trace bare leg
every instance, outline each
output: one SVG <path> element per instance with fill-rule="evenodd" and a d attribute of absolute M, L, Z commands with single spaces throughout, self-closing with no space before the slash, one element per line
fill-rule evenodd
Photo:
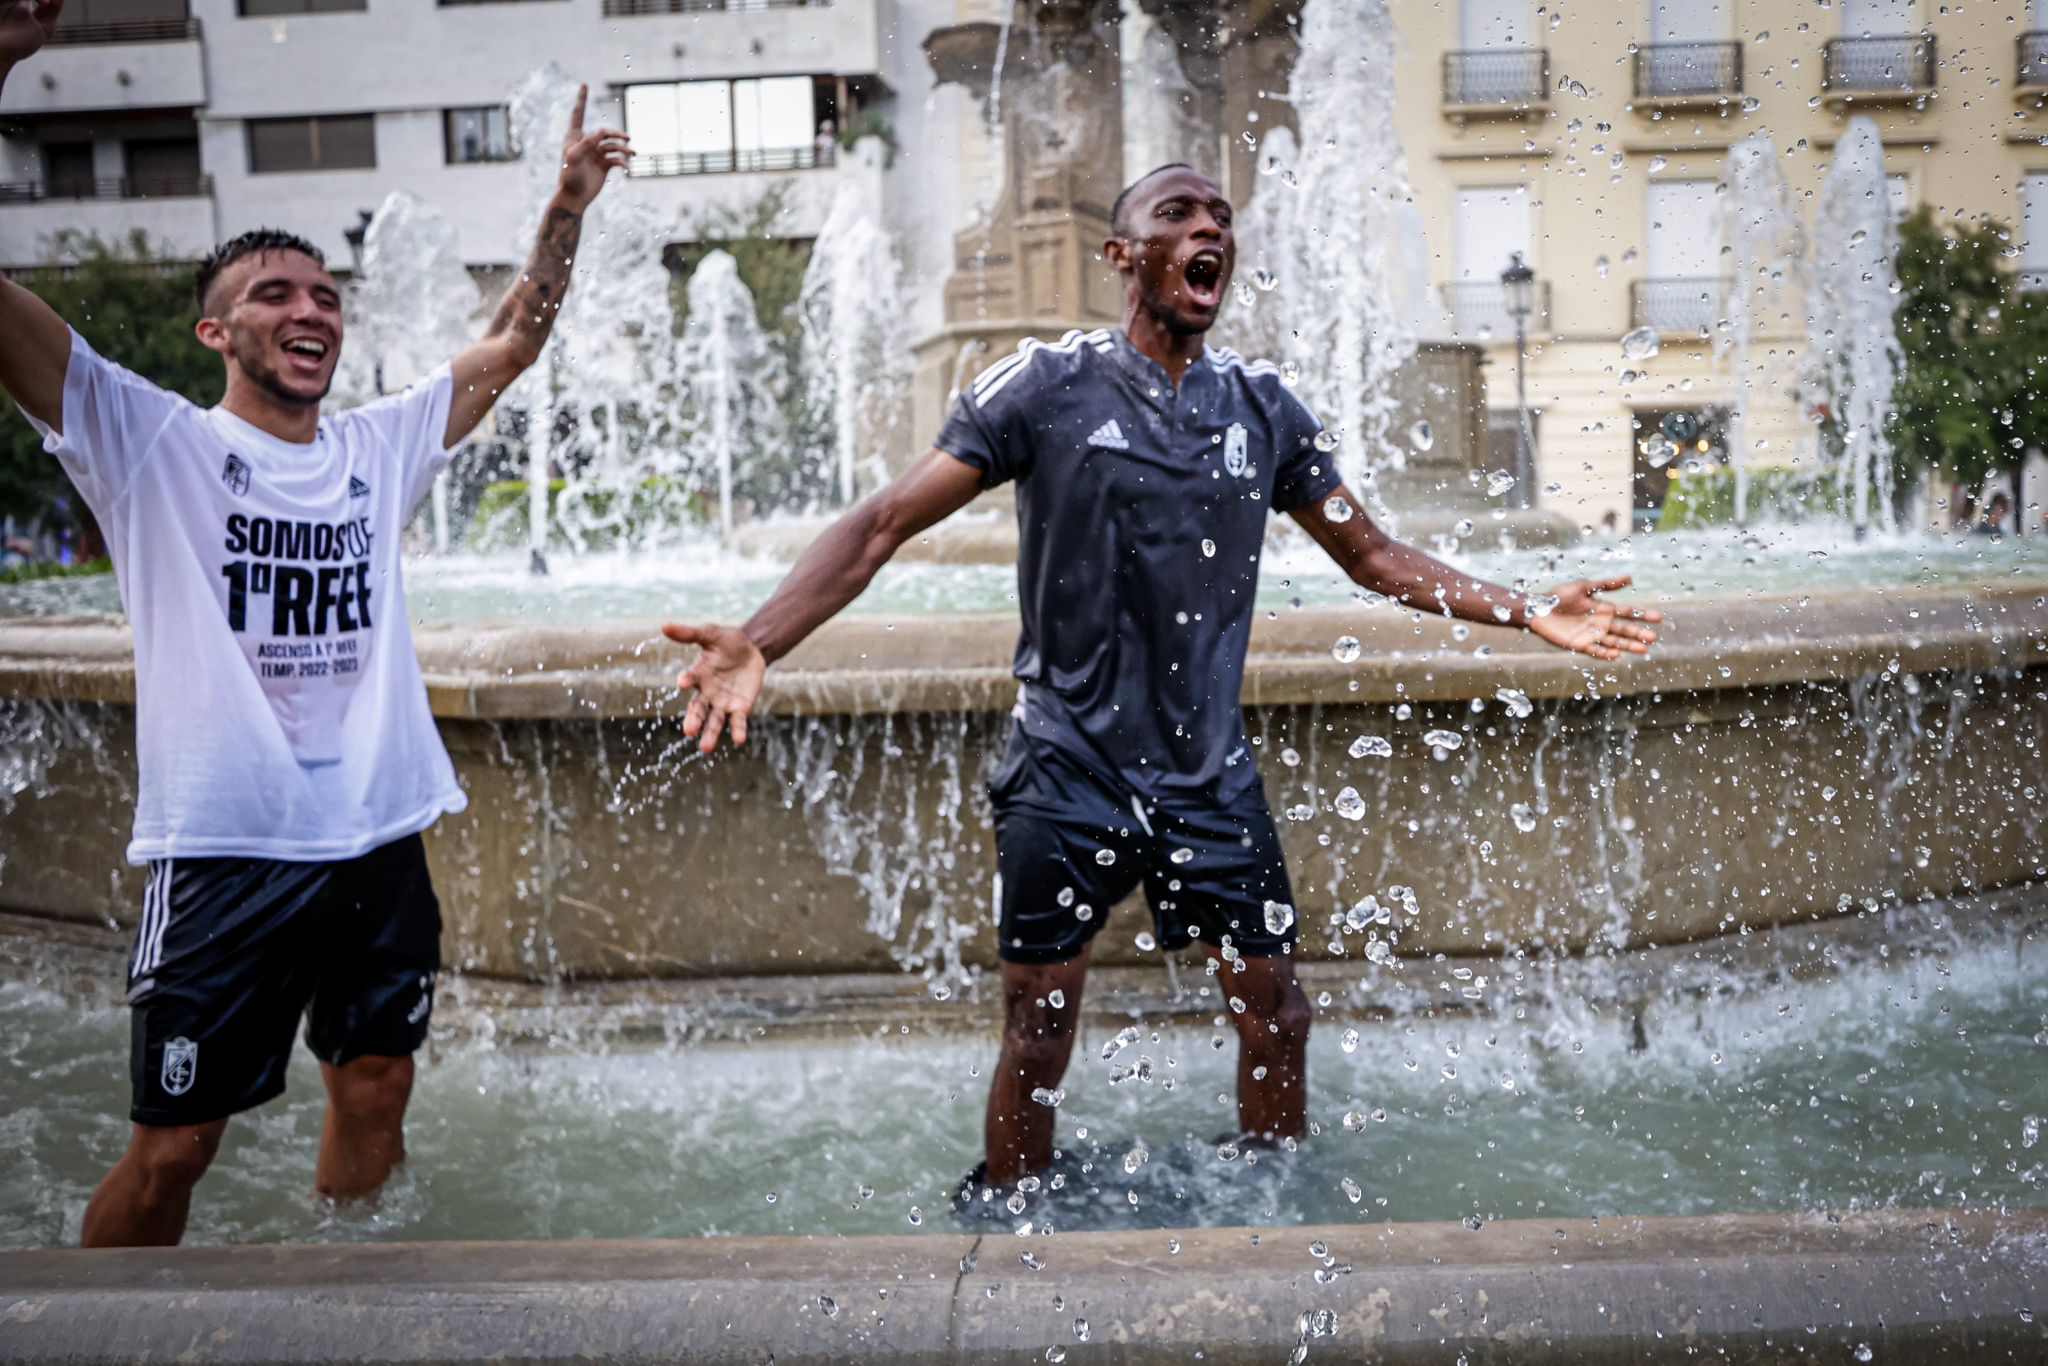
<path fill-rule="evenodd" d="M 1305 1056 L 1312 1011 L 1298 983 L 1292 955 L 1241 958 L 1235 969 L 1212 950 L 1211 956 L 1219 959 L 1219 979 L 1228 997 L 1242 999 L 1245 1009 L 1230 1013 L 1241 1043 L 1238 1070 L 1238 1112 L 1241 1132 L 1267 1142 L 1299 1137 L 1305 1130 Z"/>
<path fill-rule="evenodd" d="M 1004 1019 L 1000 1056 L 993 1076 L 985 1124 L 987 1178 L 991 1184 L 1005 1184 L 1048 1166 L 1052 1157 L 1055 1110 L 1031 1099 L 1034 1089 L 1056 1089 L 1069 1063 L 1091 944 L 1070 962 L 1045 965 L 1002 964 Z M 1053 1006 L 1050 997 L 1059 992 L 1064 1004 Z"/>
<path fill-rule="evenodd" d="M 322 1063 L 322 1072 L 329 1096 L 316 1173 L 316 1191 L 328 1200 L 345 1201 L 372 1195 L 383 1185 L 393 1168 L 405 1159 L 403 1119 L 415 1075 L 412 1058 L 364 1056 L 338 1067 Z"/>
<path fill-rule="evenodd" d="M 178 1244 L 186 1226 L 192 1191 L 213 1160 L 228 1122 L 223 1119 L 195 1126 L 134 1126 L 129 1149 L 96 1189 L 83 1219 L 82 1244 L 87 1247 L 167 1246 Z"/>

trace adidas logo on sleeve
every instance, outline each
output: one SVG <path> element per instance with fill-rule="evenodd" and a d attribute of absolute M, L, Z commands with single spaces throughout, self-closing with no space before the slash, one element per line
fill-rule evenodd
<path fill-rule="evenodd" d="M 1120 450 L 1128 450 L 1130 446 L 1129 442 L 1122 432 L 1116 419 L 1110 419 L 1097 428 L 1088 438 L 1088 445 Z"/>

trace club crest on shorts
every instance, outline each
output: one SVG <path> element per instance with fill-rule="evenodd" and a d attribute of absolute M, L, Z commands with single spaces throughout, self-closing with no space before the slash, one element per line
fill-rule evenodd
<path fill-rule="evenodd" d="M 191 1089 L 196 1077 L 197 1043 L 182 1037 L 167 1041 L 164 1047 L 160 1081 L 165 1093 L 172 1096 L 183 1095 Z"/>
<path fill-rule="evenodd" d="M 221 476 L 223 482 L 230 491 L 239 497 L 246 494 L 250 486 L 251 476 L 250 466 L 243 459 L 233 452 L 228 452 Z"/>
<path fill-rule="evenodd" d="M 1245 477 L 1248 467 L 1247 442 L 1247 429 L 1240 423 L 1233 422 L 1227 429 L 1224 446 L 1224 464 L 1227 471 L 1232 477 Z"/>

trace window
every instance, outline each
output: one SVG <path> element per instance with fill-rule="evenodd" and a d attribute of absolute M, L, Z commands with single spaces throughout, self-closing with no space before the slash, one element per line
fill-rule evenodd
<path fill-rule="evenodd" d="M 1531 35 L 1531 6 L 1527 0 L 1462 0 L 1460 8 L 1460 41 L 1463 48 L 1469 51 L 1493 48 L 1520 48 L 1533 46 Z"/>
<path fill-rule="evenodd" d="M 237 0 L 237 12 L 242 17 L 274 17 L 322 13 L 363 12 L 367 10 L 367 0 Z"/>
<path fill-rule="evenodd" d="M 2022 195 L 2022 231 L 2023 241 L 2019 275 L 2021 288 L 2031 292 L 2048 288 L 2048 174 L 2034 173 L 2024 177 Z"/>
<path fill-rule="evenodd" d="M 517 152 L 512 143 L 508 110 L 501 106 L 451 109 L 444 113 L 444 129 L 446 160 L 449 164 L 510 161 L 516 158 Z"/>
<path fill-rule="evenodd" d="M 92 198 L 95 192 L 94 151 L 92 142 L 45 143 L 41 149 L 45 173 L 45 189 L 50 198 Z"/>
<path fill-rule="evenodd" d="M 1512 336 L 1515 324 L 1507 311 L 1505 292 L 1500 278 L 1515 253 L 1522 253 L 1526 264 L 1534 265 L 1531 248 L 1531 202 L 1525 186 L 1462 187 L 1457 194 L 1453 227 L 1457 277 L 1446 290 L 1455 328 L 1460 337 Z"/>
<path fill-rule="evenodd" d="M 1711 325 L 1718 309 L 1721 286 L 1717 276 L 1720 238 L 1714 180 L 1670 180 L 1650 184 L 1647 202 L 1648 227 L 1645 278 L 1636 284 L 1632 326 L 1649 326 L 1664 334 L 1692 333 Z"/>
<path fill-rule="evenodd" d="M 122 145 L 128 194 L 133 197 L 188 195 L 198 193 L 201 185 L 201 168 L 199 144 L 196 138 L 130 140 Z"/>
<path fill-rule="evenodd" d="M 247 125 L 251 174 L 342 169 L 366 169 L 376 167 L 373 115 L 349 115 L 250 120 Z"/>
<path fill-rule="evenodd" d="M 830 78 L 793 76 L 636 85 L 625 88 L 625 122 L 638 154 L 631 170 L 635 175 L 661 175 L 754 170 L 791 170 L 832 163 L 835 147 L 821 127 L 832 117 L 834 92 Z"/>
<path fill-rule="evenodd" d="M 187 0 L 68 0 L 60 17 L 60 30 L 98 25 L 126 24 L 155 21 L 185 21 L 189 14 Z"/>

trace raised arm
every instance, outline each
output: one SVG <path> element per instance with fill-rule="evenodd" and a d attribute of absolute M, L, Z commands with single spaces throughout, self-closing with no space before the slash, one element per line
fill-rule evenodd
<path fill-rule="evenodd" d="M 699 657 L 679 676 L 679 687 L 694 690 L 683 728 L 707 754 L 715 748 L 722 730 L 729 726 L 734 744 L 745 744 L 748 717 L 759 694 L 765 669 L 859 596 L 903 543 L 970 503 L 982 489 L 979 470 L 935 448 L 894 481 L 834 523 L 805 553 L 773 594 L 743 627 L 664 625 L 664 634 L 674 642 L 701 646 Z"/>
<path fill-rule="evenodd" d="M 492 408 L 506 387 L 538 361 L 566 295 L 586 211 L 604 185 L 609 170 L 625 167 L 633 153 L 623 132 L 607 128 L 584 131 L 588 86 L 580 88 L 563 145 L 560 183 L 543 212 L 534 250 L 519 278 L 507 292 L 485 336 L 453 360 L 453 392 L 443 446 L 453 446 L 465 437 Z"/>
<path fill-rule="evenodd" d="M 36 420 L 61 433 L 63 392 L 71 346 L 69 327 L 49 306 L 28 290 L 0 274 L 0 388 Z M 0 0 L 0 90 L 15 66 L 36 53 L 54 32 L 64 0 Z"/>
<path fill-rule="evenodd" d="M 1656 609 L 1621 608 L 1597 595 L 1627 587 L 1632 580 L 1626 576 L 1603 580 L 1579 580 L 1556 586 L 1541 603 L 1527 594 L 1471 577 L 1419 550 L 1390 537 L 1365 512 L 1347 487 L 1334 494 L 1353 509 L 1353 515 L 1339 522 L 1327 517 L 1323 502 L 1299 509 L 1292 515 L 1359 586 L 1419 609 L 1478 623 L 1527 629 L 1554 646 L 1610 661 L 1625 653 L 1646 654 L 1657 637 L 1652 627 L 1663 619 Z"/>

